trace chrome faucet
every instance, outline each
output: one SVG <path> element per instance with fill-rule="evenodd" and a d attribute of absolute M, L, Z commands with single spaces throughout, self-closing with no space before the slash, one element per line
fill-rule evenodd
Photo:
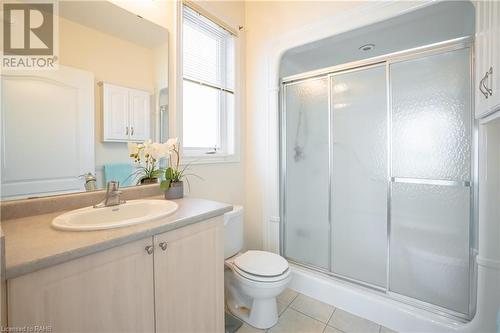
<path fill-rule="evenodd" d="M 126 201 L 120 199 L 121 191 L 119 191 L 119 182 L 117 181 L 108 181 L 107 184 L 107 189 L 105 197 L 103 201 L 102 201 L 98 204 L 94 205 L 94 208 L 100 208 L 105 207 L 116 206 L 125 203 Z"/>

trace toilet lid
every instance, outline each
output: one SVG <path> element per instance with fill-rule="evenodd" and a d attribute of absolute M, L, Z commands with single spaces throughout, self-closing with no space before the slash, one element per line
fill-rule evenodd
<path fill-rule="evenodd" d="M 268 277 L 273 276 L 278 276 L 284 273 L 288 268 L 288 262 L 282 257 L 276 254 L 264 251 L 248 251 L 243 254 L 239 256 L 235 259 L 234 264 L 241 270 L 250 274 L 255 275 Z"/>

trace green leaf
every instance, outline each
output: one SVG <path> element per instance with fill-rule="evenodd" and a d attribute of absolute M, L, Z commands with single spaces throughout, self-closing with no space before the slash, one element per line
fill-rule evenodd
<path fill-rule="evenodd" d="M 151 173 L 151 177 L 152 176 L 151 178 L 158 178 L 161 176 L 162 172 L 162 170 L 160 169 L 155 169 L 157 170 L 153 170 Z"/>
<path fill-rule="evenodd" d="M 171 180 L 165 180 L 160 183 L 160 189 L 164 191 L 168 190 L 170 188 Z"/>
<path fill-rule="evenodd" d="M 170 180 L 174 179 L 174 170 L 170 167 L 168 168 L 167 168 L 165 172 L 165 176 L 166 180 Z"/>

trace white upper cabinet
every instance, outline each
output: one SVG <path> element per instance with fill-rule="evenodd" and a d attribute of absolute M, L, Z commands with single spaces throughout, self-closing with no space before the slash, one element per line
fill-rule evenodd
<path fill-rule="evenodd" d="M 128 89 L 121 87 L 107 84 L 103 84 L 103 115 L 104 141 L 113 141 L 128 140 L 129 136 L 129 104 Z"/>
<path fill-rule="evenodd" d="M 484 117 L 500 108 L 500 2 L 496 1 L 475 1 L 476 19 L 475 66 L 476 80 L 475 82 L 476 118 Z"/>
<path fill-rule="evenodd" d="M 130 136 L 133 141 L 143 141 L 149 139 L 150 129 L 150 97 L 149 93 L 142 91 L 129 89 L 130 111 L 129 115 L 130 123 Z"/>
<path fill-rule="evenodd" d="M 143 141 L 150 138 L 150 121 L 151 115 L 150 94 L 145 91 L 118 86 L 107 83 L 103 83 L 103 141 L 114 142 L 137 141 Z"/>

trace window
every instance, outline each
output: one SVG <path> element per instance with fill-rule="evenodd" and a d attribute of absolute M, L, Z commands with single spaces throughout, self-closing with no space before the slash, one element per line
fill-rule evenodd
<path fill-rule="evenodd" d="M 235 38 L 231 33 L 184 4 L 183 9 L 183 127 L 183 149 L 186 156 L 230 155 L 234 153 L 234 135 L 235 117 L 234 113 L 235 49 Z"/>

